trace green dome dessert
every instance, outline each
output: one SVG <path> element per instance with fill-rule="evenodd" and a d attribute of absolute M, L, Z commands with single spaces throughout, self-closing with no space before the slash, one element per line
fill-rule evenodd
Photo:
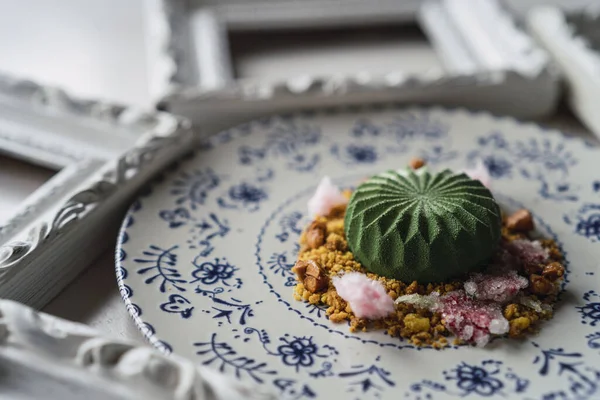
<path fill-rule="evenodd" d="M 420 283 L 443 282 L 479 268 L 483 264 L 490 259 L 500 240 L 502 223 L 500 209 L 490 191 L 477 180 L 473 180 L 465 174 L 458 174 L 448 170 L 433 174 L 421 167 L 418 171 L 409 170 L 389 171 L 375 176 L 359 186 L 350 199 L 345 216 L 345 233 L 350 248 L 356 258 L 369 271 L 389 278 L 393 278 L 409 283 L 415 280 Z"/>

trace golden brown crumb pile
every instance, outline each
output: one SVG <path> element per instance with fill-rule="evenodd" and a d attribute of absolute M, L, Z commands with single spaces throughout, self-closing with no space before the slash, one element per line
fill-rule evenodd
<path fill-rule="evenodd" d="M 294 268 L 299 282 L 294 288 L 294 299 L 317 305 L 324 305 L 328 307 L 326 312 L 332 322 L 340 323 L 349 320 L 351 332 L 384 329 L 391 336 L 406 338 L 415 345 L 431 345 L 436 348 L 442 348 L 448 345 L 447 337 L 451 334 L 446 328 L 440 314 L 417 308 L 409 304 L 397 304 L 395 313 L 376 321 L 357 318 L 349 306 L 337 293 L 330 279 L 340 273 L 354 271 L 364 273 L 368 278 L 380 281 L 393 299 L 406 294 L 429 294 L 435 291 L 442 294 L 463 288 L 464 280 L 435 284 L 422 285 L 416 282 L 406 283 L 369 273 L 354 257 L 347 244 L 344 232 L 344 222 L 345 206 L 337 206 L 328 216 L 316 218 L 303 232 L 300 239 L 301 248 Z M 541 240 L 542 246 L 549 250 L 550 260 L 544 264 L 525 266 L 519 273 L 529 279 L 529 285 L 525 292 L 532 299 L 550 305 L 555 303 L 560 283 L 565 271 L 562 262 L 563 257 L 556 243 L 551 240 Z M 535 331 L 541 321 L 551 319 L 552 311 L 536 311 L 521 304 L 512 303 L 505 306 L 504 315 L 510 325 L 509 337 L 518 338 Z M 528 238 L 527 232 L 533 229 L 533 221 L 530 213 L 526 210 L 519 210 L 514 214 L 503 218 L 502 240 L 509 242 L 518 239 Z M 345 196 L 350 196 L 350 192 L 345 192 Z"/>

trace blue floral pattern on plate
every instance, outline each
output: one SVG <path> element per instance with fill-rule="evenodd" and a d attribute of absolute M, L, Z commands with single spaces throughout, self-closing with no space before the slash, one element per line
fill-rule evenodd
<path fill-rule="evenodd" d="M 386 123 L 379 125 L 367 119 L 360 119 L 355 122 L 350 131 L 348 140 L 341 144 L 336 143 L 330 147 L 330 152 L 333 158 L 338 160 L 347 166 L 371 165 L 390 157 L 396 157 L 401 154 L 406 154 L 410 151 L 414 152 L 413 156 L 421 157 L 430 164 L 451 161 L 457 157 L 458 153 L 450 148 L 451 140 L 448 126 L 439 120 L 431 117 L 425 113 L 408 113 L 396 117 Z"/>
<path fill-rule="evenodd" d="M 189 172 L 182 172 L 173 182 L 171 194 L 176 196 L 176 205 L 188 204 L 190 208 L 195 209 L 199 206 L 203 205 L 208 194 L 212 190 L 218 187 L 221 181 L 220 177 L 216 175 L 212 169 L 208 168 L 202 170 L 200 169 Z"/>
<path fill-rule="evenodd" d="M 262 385 L 283 399 L 344 398 L 355 399 L 432 399 L 455 398 L 594 399 L 600 397 L 600 333 L 598 327 L 600 312 L 595 271 L 600 250 L 598 224 L 600 180 L 590 172 L 597 157 L 595 150 L 581 142 L 487 116 L 473 116 L 463 111 L 386 109 L 371 111 L 306 113 L 264 118 L 226 131 L 200 145 L 196 156 L 183 161 L 154 181 L 132 206 L 122 225 L 116 257 L 118 286 L 129 312 L 144 335 L 162 352 L 177 352 L 233 377 Z M 566 286 L 569 296 L 563 296 L 554 321 L 544 326 L 539 335 L 520 343 L 498 339 L 484 350 L 454 346 L 442 351 L 418 347 L 380 332 L 350 332 L 347 325 L 330 323 L 325 308 L 293 299 L 293 268 L 302 231 L 307 222 L 306 205 L 321 177 L 328 174 L 340 186 L 351 187 L 365 177 L 383 170 L 404 167 L 413 156 L 424 157 L 432 169 L 459 168 L 481 161 L 493 178 L 493 190 L 502 205 L 512 210 L 524 206 L 533 210 L 540 233 L 557 239 L 567 255 L 569 272 Z"/>
<path fill-rule="evenodd" d="M 193 263 L 196 269 L 192 273 L 193 280 L 188 283 L 194 283 L 199 281 L 205 285 L 212 285 L 216 283 L 220 283 L 226 286 L 234 286 L 239 289 L 242 285 L 242 282 L 240 278 L 235 279 L 235 285 L 232 282 L 235 273 L 238 269 L 227 262 L 225 259 L 221 260 L 218 258 L 213 261 L 206 261 L 204 256 L 200 255 L 194 259 Z"/>
<path fill-rule="evenodd" d="M 583 295 L 583 300 L 586 302 L 585 305 L 577 307 L 578 310 L 581 315 L 581 320 L 582 324 L 588 324 L 591 326 L 595 326 L 600 323 L 600 295 L 595 290 L 591 290 Z"/>
<path fill-rule="evenodd" d="M 265 144 L 261 147 L 245 146 L 241 146 L 238 151 L 239 157 L 239 162 L 243 165 L 254 165 L 265 161 L 271 156 L 285 160 L 285 166 L 290 169 L 300 172 L 310 172 L 316 167 L 320 160 L 320 154 L 313 149 L 319 144 L 321 137 L 321 130 L 308 124 L 299 125 L 288 121 L 282 121 L 278 123 L 274 123 L 270 120 L 267 124 L 269 131 L 266 136 Z"/>
<path fill-rule="evenodd" d="M 481 160 L 488 170 L 492 178 L 499 179 L 510 178 L 517 174 L 526 179 L 536 182 L 538 186 L 538 194 L 544 198 L 557 201 L 578 201 L 580 187 L 572 182 L 569 175 L 573 167 L 577 165 L 578 161 L 564 143 L 546 138 L 531 138 L 527 140 L 519 140 L 511 141 L 507 140 L 504 134 L 493 130 L 490 134 L 479 137 L 477 141 L 478 147 L 468 153 L 468 158 L 471 162 L 476 159 Z"/>
<path fill-rule="evenodd" d="M 446 383 L 429 380 L 423 380 L 410 386 L 407 396 L 418 399 L 427 398 L 435 392 L 449 394 L 458 398 L 472 396 L 481 398 L 486 397 L 505 397 L 526 392 L 529 385 L 529 380 L 520 377 L 513 373 L 511 369 L 504 366 L 502 361 L 490 360 L 485 360 L 476 365 L 461 362 L 453 368 L 442 372 Z"/>
<path fill-rule="evenodd" d="M 594 242 L 600 240 L 600 204 L 589 203 L 584 205 L 570 215 L 565 215 L 564 219 L 567 224 L 572 225 L 575 233 L 585 237 Z"/>

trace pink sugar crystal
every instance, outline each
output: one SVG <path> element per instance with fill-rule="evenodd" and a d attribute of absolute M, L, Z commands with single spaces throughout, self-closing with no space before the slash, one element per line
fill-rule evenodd
<path fill-rule="evenodd" d="M 479 300 L 490 300 L 502 303 L 506 302 L 516 296 L 520 291 L 528 286 L 528 280 L 518 274 L 513 269 L 508 271 L 500 272 L 494 274 L 486 273 L 477 273 L 471 276 L 469 280 L 464 283 L 465 292 L 469 295 Z"/>
<path fill-rule="evenodd" d="M 341 192 L 338 187 L 334 185 L 329 177 L 324 177 L 318 186 L 313 197 L 308 202 L 308 208 L 309 216 L 312 218 L 316 216 L 325 216 L 336 206 L 343 204 L 347 204 L 348 200 Z"/>
<path fill-rule="evenodd" d="M 383 285 L 379 282 L 368 278 L 363 274 L 356 272 L 351 272 L 338 277 L 333 277 L 333 283 L 339 296 L 343 298 L 350 306 L 355 315 L 360 318 L 373 319 L 377 319 L 385 317 L 396 310 L 393 299 L 387 294 Z"/>
<path fill-rule="evenodd" d="M 441 313 L 445 321 L 445 325 L 454 335 L 467 342 L 472 342 L 481 347 L 486 345 L 490 339 L 490 334 L 499 335 L 507 333 L 509 328 L 508 321 L 504 318 L 501 308 L 499 304 L 480 301 L 469 297 L 463 290 L 459 290 L 446 294 L 440 298 L 441 303 L 431 311 Z"/>
<path fill-rule="evenodd" d="M 478 180 L 485 186 L 490 189 L 491 185 L 491 178 L 488 170 L 482 160 L 478 160 L 474 168 L 464 170 L 463 172 L 468 175 L 471 179 Z"/>
<path fill-rule="evenodd" d="M 445 321 L 445 326 L 456 336 L 462 340 L 473 343 L 481 347 L 486 345 L 490 339 L 490 335 L 503 335 L 509 331 L 509 323 L 504 317 L 499 303 L 483 301 L 471 298 L 462 289 L 442 296 L 436 293 L 425 296 L 416 294 L 401 296 L 395 302 L 412 304 L 421 308 L 426 308 L 433 312 L 440 312 Z"/>
<path fill-rule="evenodd" d="M 506 244 L 505 243 L 505 248 L 513 255 L 517 257 L 524 265 L 534 265 L 546 262 L 549 256 L 548 250 L 543 248 L 539 241 L 532 241 L 524 239 L 518 239 Z"/>

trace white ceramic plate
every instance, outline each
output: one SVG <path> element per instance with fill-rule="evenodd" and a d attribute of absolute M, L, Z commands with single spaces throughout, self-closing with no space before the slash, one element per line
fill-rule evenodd
<path fill-rule="evenodd" d="M 513 121 L 460 111 L 387 109 L 308 113 L 263 119 L 223 132 L 152 184 L 130 209 L 122 228 L 117 254 L 117 277 L 127 307 L 142 331 L 153 344 L 164 351 L 173 351 L 235 377 L 262 385 L 284 398 L 327 398 L 436 399 L 456 396 L 537 399 L 600 399 L 600 296 L 598 290 L 600 239 L 600 177 L 597 173 L 599 153 L 582 142 Z M 493 178 L 493 191 L 503 206 L 512 209 L 522 205 L 534 212 L 540 232 L 559 241 L 568 259 L 568 279 L 554 319 L 544 324 L 540 334 L 521 341 L 497 340 L 484 348 L 460 347 L 440 351 L 415 347 L 379 332 L 350 333 L 347 326 L 330 323 L 321 309 L 292 299 L 294 277 L 291 271 L 300 231 L 305 225 L 306 203 L 322 176 L 327 174 L 342 186 L 352 186 L 360 179 L 386 169 L 402 167 L 415 155 L 424 157 L 433 168 L 463 168 L 479 158 L 483 160 Z"/>

